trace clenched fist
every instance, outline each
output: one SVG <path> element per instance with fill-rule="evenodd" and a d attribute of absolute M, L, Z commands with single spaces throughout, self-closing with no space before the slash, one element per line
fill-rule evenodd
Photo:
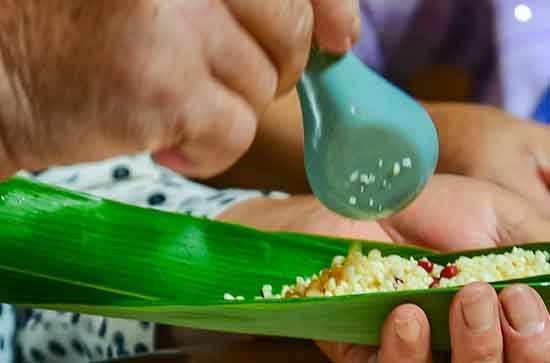
<path fill-rule="evenodd" d="M 157 160 L 191 177 L 208 177 L 227 169 L 246 151 L 254 138 L 258 116 L 275 97 L 293 87 L 305 67 L 314 32 L 321 48 L 336 53 L 346 52 L 359 31 L 357 0 L 94 0 L 0 0 L 0 177 L 5 178 L 19 169 L 40 169 L 51 165 L 95 160 L 119 154 L 140 151 L 155 151 Z"/>

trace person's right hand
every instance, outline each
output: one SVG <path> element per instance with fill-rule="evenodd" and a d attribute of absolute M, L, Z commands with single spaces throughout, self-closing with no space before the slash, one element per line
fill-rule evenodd
<path fill-rule="evenodd" d="M 290 90 L 298 80 L 307 62 L 314 29 L 321 48 L 336 53 L 346 52 L 359 31 L 357 0 L 277 0 L 263 1 L 241 0 L 82 0 L 22 1 L 8 0 L 0 5 L 0 180 L 20 169 L 38 170 L 53 165 L 88 161 L 139 151 L 164 151 L 156 155 L 157 160 L 191 177 L 207 177 L 225 170 L 244 153 L 254 138 L 258 116 L 276 95 Z"/>
<path fill-rule="evenodd" d="M 475 283 L 464 287 L 454 296 L 449 315 L 450 334 L 452 348 L 451 359 L 452 363 L 471 363 L 475 362 L 494 363 L 543 363 L 550 362 L 550 315 L 540 296 L 531 288 L 521 285 L 514 285 L 506 288 L 498 296 L 493 288 L 487 284 Z M 377 353 L 370 347 L 358 345 L 323 342 L 318 344 L 334 363 L 432 363 L 432 356 L 430 348 L 430 328 L 426 316 L 422 310 L 414 305 L 400 305 L 390 314 L 385 322 L 381 336 L 381 346 Z"/>

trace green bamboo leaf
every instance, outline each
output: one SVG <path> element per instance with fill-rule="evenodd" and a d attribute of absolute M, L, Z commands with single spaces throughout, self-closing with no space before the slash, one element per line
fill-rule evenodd
<path fill-rule="evenodd" d="M 350 240 L 288 233 L 267 233 L 244 227 L 131 206 L 16 178 L 0 185 L 0 300 L 14 304 L 151 321 L 189 327 L 235 332 L 375 344 L 379 343 L 379 332 L 386 315 L 399 304 L 410 302 L 417 304 L 426 311 L 432 325 L 433 346 L 437 349 L 448 349 L 448 306 L 457 288 L 406 291 L 326 298 L 292 299 L 277 301 L 254 301 L 263 283 L 270 283 L 276 288 L 294 281 L 295 276 L 310 275 L 329 265 L 333 256 L 346 254 Z M 458 254 L 439 254 L 433 251 L 409 246 L 363 241 L 364 249 L 377 248 L 385 255 L 394 254 L 419 257 L 428 256 L 432 260 L 442 263 L 455 259 Z M 546 303 L 550 304 L 550 275 L 521 280 L 537 289 Z M 246 301 L 223 301 L 225 292 L 246 296 Z M 510 248 L 490 250 L 468 251 L 469 255 L 504 251 Z M 550 243 L 522 247 L 550 251 Z M 505 287 L 506 283 L 493 284 L 498 289 Z"/>

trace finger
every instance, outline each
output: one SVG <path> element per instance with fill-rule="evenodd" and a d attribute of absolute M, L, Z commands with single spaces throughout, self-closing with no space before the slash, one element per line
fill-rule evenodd
<path fill-rule="evenodd" d="M 227 169 L 245 153 L 252 143 L 256 129 L 256 115 L 246 102 L 215 80 L 201 82 L 185 102 L 181 115 L 182 119 L 179 123 L 182 129 L 179 133 L 183 136 L 180 144 L 170 149 L 156 153 L 153 157 L 157 162 L 190 177 L 203 178 L 210 177 Z M 209 107 L 202 107 L 204 99 L 209 99 Z"/>
<path fill-rule="evenodd" d="M 550 128 L 546 125 L 539 125 L 526 121 L 521 121 L 511 118 L 508 127 L 515 130 L 514 134 L 518 136 L 517 141 L 510 148 L 518 155 L 512 155 L 512 159 L 506 158 L 493 162 L 492 175 L 489 180 L 517 193 L 539 209 L 546 217 L 550 217 L 550 195 L 549 191 L 550 181 Z M 485 177 L 483 170 L 478 173 Z M 523 175 L 519 179 L 518 175 Z"/>
<path fill-rule="evenodd" d="M 330 360 L 333 363 L 376 363 L 376 352 L 375 348 L 366 346 L 353 344 L 318 341 L 316 343 L 323 352 Z"/>
<path fill-rule="evenodd" d="M 278 94 L 285 93 L 291 89 L 297 82 L 307 63 L 313 30 L 313 13 L 310 0 L 279 0 L 261 1 L 239 0 L 225 0 L 235 17 L 248 32 L 255 38 L 277 67 L 279 79 Z"/>
<path fill-rule="evenodd" d="M 391 363 L 395 362 L 410 363 L 425 363 L 431 361 L 430 337 L 430 330 L 428 321 L 423 311 L 415 305 L 407 304 L 398 307 L 392 312 L 386 320 L 382 331 L 381 340 L 381 347 L 378 353 L 378 363 Z"/>
<path fill-rule="evenodd" d="M 491 203 L 492 194 L 486 191 L 486 187 L 491 184 L 460 176 L 450 175 L 435 175 L 415 201 L 408 207 L 396 214 L 382 221 L 381 224 L 392 239 L 400 243 L 412 243 L 439 250 L 448 250 L 486 248 L 495 247 L 495 240 L 486 231 L 488 225 L 492 227 L 495 219 Z M 449 211 L 452 211 L 453 218 L 448 218 Z M 457 198 L 458 193 L 461 197 Z"/>
<path fill-rule="evenodd" d="M 449 325 L 450 329 L 453 363 L 469 363 L 474 362 L 501 363 L 503 358 L 503 343 L 499 320 L 499 302 L 495 291 L 490 285 L 483 283 L 476 283 L 463 287 L 455 296 L 451 304 Z"/>
<path fill-rule="evenodd" d="M 381 347 L 377 353 L 372 347 L 340 343 L 317 342 L 322 351 L 330 358 L 333 363 L 392 363 L 396 362 L 405 363 L 424 363 L 431 362 L 430 335 L 429 323 L 423 311 L 414 305 L 410 304 L 406 304 L 398 307 L 389 315 L 384 324 L 381 334 Z"/>
<path fill-rule="evenodd" d="M 215 32 L 210 32 L 206 42 L 206 55 L 210 64 L 215 77 L 250 103 L 257 114 L 261 113 L 273 99 L 275 94 L 278 80 L 278 74 L 275 66 L 259 46 L 234 18 L 226 7 L 218 7 L 219 16 L 210 16 L 217 22 L 210 27 L 215 26 L 223 30 L 223 36 Z"/>
<path fill-rule="evenodd" d="M 506 361 L 511 362 L 533 363 L 537 362 L 550 362 L 550 320 L 548 312 L 543 301 L 536 291 L 529 287 L 521 285 L 514 285 L 508 287 L 501 292 L 499 297 L 503 308 L 500 313 L 501 317 L 502 332 L 504 337 Z"/>
<path fill-rule="evenodd" d="M 351 48 L 352 44 L 358 37 L 360 32 L 361 20 L 358 0 L 342 0 L 338 1 L 330 0 L 311 0 L 314 12 L 315 26 L 315 37 L 318 44 L 321 49 L 327 52 L 338 54 L 345 53 Z"/>
<path fill-rule="evenodd" d="M 538 211 L 546 217 L 550 217 L 550 195 L 548 190 L 548 186 L 541 175 L 542 175 L 542 171 L 534 171 L 531 178 L 525 178 L 522 183 L 517 185 L 517 189 L 510 188 L 513 190 L 517 190 L 521 196 L 522 196 L 530 203 L 538 209 Z"/>
<path fill-rule="evenodd" d="M 499 235 L 497 237 L 499 244 L 514 244 L 526 242 L 547 241 L 550 237 L 550 221 L 546 218 L 527 200 L 506 190 L 493 188 L 493 207 L 496 212 L 497 222 L 499 227 L 497 231 Z"/>
<path fill-rule="evenodd" d="M 496 179 L 492 181 L 511 191 L 515 191 L 533 206 L 542 214 L 547 217 L 550 217 L 550 195 L 547 183 L 544 176 L 545 172 L 536 165 L 533 160 L 533 165 L 529 167 L 522 166 L 522 178 L 517 178 L 516 173 L 512 172 L 504 178 L 500 180 Z M 510 167 L 504 166 L 506 168 Z"/>
<path fill-rule="evenodd" d="M 525 194 L 531 202 L 540 207 L 546 217 L 550 217 L 550 135 L 550 128 L 546 125 L 540 125 L 535 134 L 539 138 L 539 142 L 532 146 L 536 148 L 534 151 L 536 162 L 536 170 L 533 174 L 537 177 L 537 193 Z"/>
<path fill-rule="evenodd" d="M 505 227 L 501 229 L 499 239 L 502 244 L 511 245 L 520 243 L 546 241 L 550 238 L 550 221 L 537 213 L 532 213 L 526 212 L 522 215 L 514 216 L 506 216 L 509 220 L 500 224 Z"/>

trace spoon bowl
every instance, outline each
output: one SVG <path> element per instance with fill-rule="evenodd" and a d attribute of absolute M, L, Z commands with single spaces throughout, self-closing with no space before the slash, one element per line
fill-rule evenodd
<path fill-rule="evenodd" d="M 304 131 L 304 155 L 308 179 L 314 193 L 326 207 L 339 214 L 353 219 L 376 219 L 385 217 L 399 211 L 415 199 L 434 172 L 438 156 L 438 142 L 436 130 L 428 114 L 416 101 L 368 68 L 351 53 L 339 59 L 313 50 L 307 69 L 298 86 L 303 115 Z"/>

